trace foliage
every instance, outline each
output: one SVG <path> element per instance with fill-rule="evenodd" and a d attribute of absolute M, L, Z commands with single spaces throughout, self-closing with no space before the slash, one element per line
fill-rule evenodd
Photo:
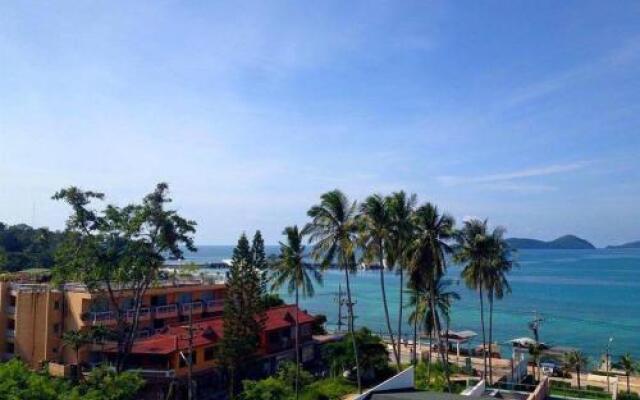
<path fill-rule="evenodd" d="M 426 362 L 421 362 L 417 364 L 415 371 L 415 385 L 416 389 L 423 390 L 437 391 L 442 392 L 447 391 L 447 383 L 444 365 L 439 360 L 430 364 Z M 461 372 L 459 367 L 455 364 L 451 364 L 447 367 L 449 373 L 454 373 Z M 453 384 L 451 391 L 453 393 L 459 393 L 464 388 Z"/>
<path fill-rule="evenodd" d="M 290 388 L 295 388 L 296 372 L 296 367 L 295 363 L 291 362 L 284 362 L 279 366 L 276 377 L 282 381 Z M 304 387 L 312 383 L 314 379 L 312 374 L 305 370 L 301 368 L 299 372 L 299 381 L 300 387 Z"/>
<path fill-rule="evenodd" d="M 74 387 L 68 380 L 50 377 L 46 374 L 32 371 L 21 361 L 14 359 L 4 363 L 0 363 L 0 398 L 8 400 L 21 400 L 25 399 L 34 400 L 133 400 L 137 398 L 137 394 L 144 385 L 144 381 L 136 374 L 132 372 L 116 373 L 107 367 L 97 367 L 88 375 L 87 379 Z"/>
<path fill-rule="evenodd" d="M 317 381 L 306 387 L 301 398 L 304 400 L 339 400 L 343 398 L 348 394 L 353 393 L 357 388 L 348 381 L 342 378 L 330 378 Z"/>
<path fill-rule="evenodd" d="M 264 304 L 265 309 L 269 309 L 269 308 L 281 306 L 285 304 L 284 300 L 276 293 L 265 293 L 262 298 L 263 306 Z"/>
<path fill-rule="evenodd" d="M 232 262 L 228 272 L 227 291 L 224 304 L 223 323 L 224 334 L 217 347 L 219 356 L 230 377 L 229 382 L 229 395 L 233 398 L 237 389 L 236 376 L 243 366 L 247 365 L 254 357 L 259 345 L 259 338 L 263 323 L 264 306 L 262 300 L 264 296 L 261 274 L 253 265 L 253 258 L 247 237 L 242 233 L 233 252 Z"/>
<path fill-rule="evenodd" d="M 243 381 L 243 391 L 241 397 L 244 400 L 279 400 L 290 399 L 292 396 L 292 389 L 283 381 L 277 377 L 269 377 L 260 381 L 247 380 Z"/>
<path fill-rule="evenodd" d="M 104 194 L 71 187 L 61 190 L 54 195 L 52 199 L 65 201 L 73 211 L 67 220 L 64 240 L 57 250 L 55 273 L 59 281 L 71 280 L 82 282 L 92 290 L 105 291 L 117 320 L 116 328 L 118 347 L 117 371 L 121 371 L 135 339 L 143 296 L 157 277 L 166 255 L 179 259 L 183 256 L 183 247 L 195 252 L 192 236 L 195 232 L 195 222 L 182 218 L 176 211 L 166 209 L 171 200 L 168 196 L 168 185 L 160 182 L 153 192 L 144 197 L 140 204 L 129 204 L 123 208 L 108 204 L 101 212 L 92 208 L 92 202 L 104 199 Z M 131 292 L 129 306 L 135 312 L 130 324 L 127 320 L 125 306 L 115 292 L 118 287 L 127 287 Z"/>
<path fill-rule="evenodd" d="M 588 357 L 581 352 L 576 350 L 574 350 L 565 354 L 563 358 L 563 362 L 566 368 L 571 371 L 575 370 L 576 372 L 577 383 L 578 389 L 580 389 L 581 383 L 580 378 L 580 374 L 582 370 L 586 369 L 588 362 Z"/>
<path fill-rule="evenodd" d="M 322 314 L 315 314 L 314 322 L 312 325 L 312 335 L 324 335 L 328 334 L 324 326 L 327 321 L 327 319 L 326 315 Z"/>
<path fill-rule="evenodd" d="M 0 222 L 0 270 L 11 272 L 19 271 L 30 268 L 51 268 L 54 264 L 54 257 L 55 251 L 62 238 L 62 233 L 44 228 L 34 228 L 24 224 L 10 225 L 6 225 Z"/>
<path fill-rule="evenodd" d="M 369 329 L 362 328 L 354 334 L 358 351 L 363 380 L 371 382 L 386 378 L 393 372 L 388 362 L 389 358 L 389 353 L 385 344 L 379 336 L 373 335 Z M 350 338 L 348 334 L 343 340 L 325 345 L 323 349 L 323 357 L 325 362 L 330 368 L 335 376 L 341 371 L 349 371 L 355 367 L 355 360 L 352 346 L 350 346 Z"/>

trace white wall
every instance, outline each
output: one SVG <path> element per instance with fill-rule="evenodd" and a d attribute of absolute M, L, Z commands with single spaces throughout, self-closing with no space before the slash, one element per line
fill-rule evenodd
<path fill-rule="evenodd" d="M 356 400 L 360 400 L 364 399 L 371 393 L 382 391 L 396 390 L 405 389 L 414 389 L 414 367 L 410 367 L 385 381 L 373 388 L 365 392 L 361 395 L 353 399 Z"/>

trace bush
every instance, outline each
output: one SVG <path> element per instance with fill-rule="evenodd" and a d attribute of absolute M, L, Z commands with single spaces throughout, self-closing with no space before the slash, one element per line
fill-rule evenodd
<path fill-rule="evenodd" d="M 586 388 L 586 390 L 590 391 L 599 392 L 604 392 L 605 390 L 605 389 L 599 386 L 587 385 Z"/>
<path fill-rule="evenodd" d="M 572 386 L 570 382 L 561 381 L 557 381 L 553 380 L 552 382 L 551 380 L 551 387 L 562 388 L 571 388 Z"/>
<path fill-rule="evenodd" d="M 241 396 L 242 400 L 279 400 L 289 398 L 293 395 L 291 388 L 283 381 L 275 377 L 270 377 L 259 381 L 255 381 L 247 380 L 243 381 L 243 392 Z"/>
<path fill-rule="evenodd" d="M 633 392 L 628 393 L 626 392 L 619 392 L 618 395 L 618 400 L 636 400 L 640 399 L 640 395 L 637 394 L 639 393 Z"/>
<path fill-rule="evenodd" d="M 342 378 L 334 378 L 332 379 L 324 379 L 313 383 L 304 390 L 302 397 L 303 400 L 337 400 L 341 399 L 347 394 L 355 392 L 357 389 L 354 385 Z"/>

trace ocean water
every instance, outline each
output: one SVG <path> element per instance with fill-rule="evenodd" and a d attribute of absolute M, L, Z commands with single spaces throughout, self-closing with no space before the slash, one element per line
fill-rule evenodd
<path fill-rule="evenodd" d="M 628 352 L 640 357 L 640 249 L 598 249 L 594 250 L 519 250 L 516 256 L 518 264 L 509 277 L 513 292 L 494 305 L 494 340 L 504 344 L 512 338 L 532 335 L 527 326 L 536 313 L 544 319 L 540 331 L 541 341 L 549 344 L 577 347 L 595 359 L 604 353 L 609 337 L 614 337 L 611 349 L 615 356 Z M 351 280 L 355 302 L 356 326 L 367 326 L 375 331 L 386 331 L 381 296 L 378 271 L 357 272 Z M 459 280 L 461 267 L 452 263 L 448 268 L 448 277 L 454 281 L 452 288 L 460 294 L 461 300 L 454 304 L 452 316 L 451 329 L 457 330 L 468 329 L 481 333 L 478 294 L 471 291 Z M 344 272 L 329 269 L 324 274 L 323 286 L 317 285 L 315 297 L 301 300 L 302 307 L 313 313 L 327 314 L 329 324 L 336 324 L 338 311 L 337 296 L 339 284 L 344 288 Z M 200 262 L 215 261 L 230 258 L 232 250 L 231 246 L 202 246 L 197 253 L 188 255 L 189 259 Z M 399 301 L 399 276 L 392 272 L 385 272 L 385 280 L 392 321 L 396 321 Z M 403 334 L 412 332 L 410 326 L 404 325 Z M 268 252 L 276 252 L 278 247 L 267 247 Z M 404 309 L 405 318 L 411 310 Z M 283 292 L 284 298 L 292 299 Z"/>

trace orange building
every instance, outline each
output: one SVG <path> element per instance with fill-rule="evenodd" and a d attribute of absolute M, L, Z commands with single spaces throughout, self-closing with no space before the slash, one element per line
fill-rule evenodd
<path fill-rule="evenodd" d="M 101 291 L 89 291 L 84 285 L 76 284 L 52 285 L 48 283 L 34 283 L 0 282 L 0 354 L 3 359 L 18 357 L 34 368 L 51 361 L 68 364 L 91 363 L 100 359 L 93 345 L 81 349 L 79 360 L 75 359 L 75 351 L 64 346 L 62 339 L 64 332 L 86 330 L 94 326 L 116 326 L 116 313 L 105 293 Z M 144 297 L 139 322 L 138 336 L 142 338 L 153 335 L 166 327 L 186 320 L 190 311 L 194 321 L 222 314 L 225 289 L 224 282 L 198 279 L 160 281 L 147 291 Z M 121 307 L 133 318 L 133 310 L 129 309 L 131 302 L 130 290 L 117 290 L 116 295 Z"/>

